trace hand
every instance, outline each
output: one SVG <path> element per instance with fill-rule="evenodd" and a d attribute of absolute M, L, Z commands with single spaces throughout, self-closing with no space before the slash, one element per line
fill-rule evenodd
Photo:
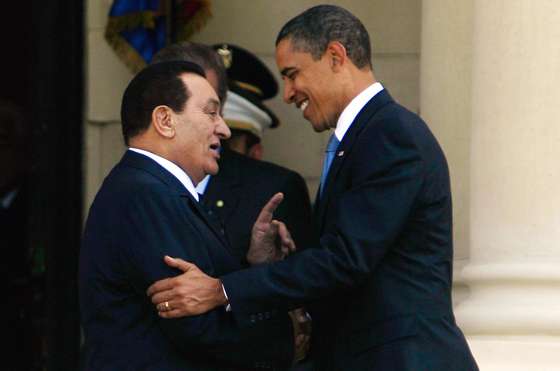
<path fill-rule="evenodd" d="M 156 307 L 160 316 L 164 318 L 174 318 L 197 315 L 207 312 L 219 306 L 226 305 L 227 303 L 220 280 L 210 277 L 204 273 L 195 265 L 178 258 L 172 258 L 165 255 L 164 260 L 167 265 L 179 269 L 185 273 L 172 278 L 163 279 L 152 284 L 147 291 L 147 295 L 151 297 L 151 301 Z"/>
<path fill-rule="evenodd" d="M 291 318 L 294 331 L 294 364 L 299 362 L 306 358 L 308 352 L 310 347 L 311 331 L 312 330 L 311 319 L 303 309 L 304 308 L 298 308 L 288 312 Z"/>
<path fill-rule="evenodd" d="M 247 260 L 253 265 L 271 262 L 281 260 L 286 257 L 289 253 L 295 251 L 295 244 L 286 225 L 278 220 L 273 220 L 273 216 L 274 212 L 283 200 L 283 193 L 276 193 L 263 208 L 257 218 L 253 227 L 250 246 L 247 255 Z"/>

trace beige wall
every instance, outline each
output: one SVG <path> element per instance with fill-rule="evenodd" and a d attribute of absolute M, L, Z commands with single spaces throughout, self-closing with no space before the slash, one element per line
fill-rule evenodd
<path fill-rule="evenodd" d="M 421 115 L 431 127 L 446 154 L 450 171 L 453 200 L 455 263 L 454 273 L 457 274 L 468 261 L 470 254 L 470 171 L 471 122 L 472 62 L 473 5 L 472 0 L 453 1 L 443 0 L 427 0 L 422 3 L 422 18 L 420 76 L 420 107 Z M 454 303 L 459 304 L 468 293 L 466 287 L 459 279 L 455 279 Z"/>
<path fill-rule="evenodd" d="M 309 7 L 323 3 L 330 3 L 342 6 L 359 16 L 370 33 L 372 43 L 374 66 L 378 78 L 382 81 L 395 97 L 412 110 L 418 111 L 419 50 L 420 14 L 421 0 L 382 0 L 374 2 L 362 0 L 328 1 L 294 0 L 277 1 L 273 0 L 262 0 L 248 2 L 244 0 L 213 0 L 214 16 L 203 30 L 193 40 L 208 43 L 228 42 L 236 44 L 254 52 L 264 61 L 275 74 L 282 88 L 281 82 L 274 60 L 274 44 L 277 33 L 285 22 Z M 320 176 L 323 153 L 329 133 L 315 134 L 298 110 L 281 102 L 281 92 L 277 97 L 267 103 L 278 115 L 282 123 L 279 128 L 265 132 L 263 143 L 265 147 L 265 159 L 292 168 L 304 176 L 314 197 Z"/>
<path fill-rule="evenodd" d="M 90 204 L 103 178 L 124 151 L 120 134 L 119 111 L 121 95 L 131 75 L 102 37 L 111 0 L 88 0 L 87 47 L 87 75 L 86 152 L 87 186 L 86 205 Z M 374 66 L 378 79 L 386 86 L 395 98 L 410 109 L 417 112 L 419 108 L 419 65 L 421 0 L 380 0 L 373 3 L 367 0 L 326 1 L 326 2 L 341 5 L 359 16 L 370 33 L 372 41 Z M 275 0 L 212 0 L 213 16 L 205 27 L 193 40 L 208 43 L 228 42 L 236 44 L 254 52 L 267 64 L 276 75 L 281 86 L 274 60 L 274 42 L 277 32 L 287 20 L 309 7 L 325 1 Z M 265 132 L 263 141 L 265 146 L 265 159 L 293 169 L 301 173 L 307 181 L 313 199 L 315 194 L 321 169 L 322 154 L 328 135 L 314 133 L 299 111 L 283 103 L 280 95 L 267 103 L 278 115 L 282 123 L 279 128 Z"/>
<path fill-rule="evenodd" d="M 464 0 L 457 2 L 442 0 L 424 0 L 422 15 L 421 102 L 422 114 L 429 119 L 447 151 L 454 179 L 455 225 L 458 230 L 455 240 L 467 248 L 458 252 L 467 259 L 455 270 L 457 281 L 465 288 L 454 309 L 457 321 L 467 336 L 481 370 L 496 371 L 559 370 L 560 332 L 560 277 L 559 273 L 560 251 L 557 247 L 560 236 L 560 199 L 558 189 L 560 174 L 558 165 L 560 130 L 554 123 L 560 109 L 560 75 L 558 71 L 560 56 L 556 46 L 560 32 L 560 14 L 557 0 Z"/>
<path fill-rule="evenodd" d="M 120 100 L 125 87 L 132 75 L 108 45 L 104 38 L 104 31 L 107 20 L 107 16 L 112 0 L 87 0 L 86 34 L 86 84 L 85 143 L 86 147 L 84 159 L 85 163 L 85 207 L 89 207 L 104 177 L 121 156 L 125 149 L 120 132 Z"/>

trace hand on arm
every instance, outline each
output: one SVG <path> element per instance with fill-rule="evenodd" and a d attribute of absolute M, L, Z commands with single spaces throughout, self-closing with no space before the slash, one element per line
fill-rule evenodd
<path fill-rule="evenodd" d="M 276 193 L 263 208 L 258 216 L 252 229 L 251 243 L 247 255 L 247 259 L 251 265 L 255 265 L 277 261 L 282 259 L 295 250 L 295 244 L 288 229 L 284 223 L 273 219 L 274 212 L 283 200 L 283 193 Z"/>
<path fill-rule="evenodd" d="M 298 308 L 289 312 L 290 318 L 291 318 L 294 332 L 294 363 L 297 363 L 305 359 L 309 350 L 310 344 L 312 326 L 310 317 L 306 313 L 303 308 Z"/>
<path fill-rule="evenodd" d="M 204 273 L 195 265 L 181 259 L 165 256 L 164 261 L 168 265 L 184 272 L 181 275 L 171 278 L 164 279 L 156 282 L 149 287 L 146 294 L 151 297 L 151 301 L 157 307 L 159 315 L 164 318 L 175 318 L 187 316 L 191 316 L 205 313 L 219 306 L 227 305 L 227 301 L 220 280 L 209 276 Z"/>

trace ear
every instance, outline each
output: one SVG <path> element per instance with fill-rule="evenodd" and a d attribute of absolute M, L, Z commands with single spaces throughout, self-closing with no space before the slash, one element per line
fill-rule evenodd
<path fill-rule="evenodd" d="M 248 157 L 258 160 L 262 160 L 264 151 L 263 147 L 261 143 L 256 143 L 248 149 L 247 154 Z"/>
<path fill-rule="evenodd" d="M 173 119 L 173 113 L 170 107 L 163 105 L 161 105 L 154 108 L 152 112 L 152 123 L 155 130 L 159 135 L 164 137 L 168 139 L 172 139 L 175 135 L 175 123 Z"/>
<path fill-rule="evenodd" d="M 348 62 L 348 57 L 344 45 L 337 41 L 331 41 L 327 46 L 326 52 L 326 56 L 329 58 L 331 67 L 335 73 L 338 71 Z"/>

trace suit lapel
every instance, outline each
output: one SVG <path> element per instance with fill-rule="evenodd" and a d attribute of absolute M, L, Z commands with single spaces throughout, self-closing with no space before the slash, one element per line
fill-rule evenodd
<path fill-rule="evenodd" d="M 188 190 L 185 187 L 175 176 L 152 159 L 142 154 L 137 153 L 127 149 L 121 161 L 121 165 L 133 167 L 148 172 L 157 178 L 169 187 L 172 192 L 176 192 L 179 195 L 185 195 L 189 194 Z"/>
<path fill-rule="evenodd" d="M 218 240 L 220 240 L 227 249 L 231 251 L 230 246 L 222 231 L 218 230 L 218 226 L 212 221 L 206 211 L 201 204 L 192 197 L 193 196 L 189 194 L 182 197 L 187 198 L 190 208 L 194 211 L 196 215 L 198 215 L 207 227 L 211 230 Z"/>
<path fill-rule="evenodd" d="M 150 158 L 144 155 L 128 150 L 125 153 L 120 163 L 124 166 L 131 166 L 148 172 L 159 179 L 169 187 L 171 192 L 176 194 L 176 196 L 187 200 L 190 208 L 195 211 L 195 212 L 222 243 L 229 249 L 229 245 L 223 234 L 217 230 L 213 223 L 210 221 L 206 212 L 193 197 L 181 182 L 176 177 Z"/>
<path fill-rule="evenodd" d="M 317 198 L 314 215 L 314 219 L 317 229 L 321 234 L 324 224 L 324 218 L 332 197 L 334 196 L 334 184 L 336 179 L 346 160 L 351 154 L 353 146 L 362 130 L 372 121 L 372 117 L 384 106 L 393 101 L 386 89 L 383 89 L 372 98 L 362 109 L 358 114 L 347 131 L 338 147 L 325 182 L 325 187 L 321 196 Z"/>
<path fill-rule="evenodd" d="M 218 174 L 211 177 L 206 190 L 202 198 L 205 205 L 220 217 L 223 222 L 227 225 L 230 217 L 237 206 L 239 202 L 240 196 L 236 190 L 242 186 L 240 168 L 235 162 L 230 150 L 224 149 L 222 155 L 220 162 L 220 169 Z"/>

